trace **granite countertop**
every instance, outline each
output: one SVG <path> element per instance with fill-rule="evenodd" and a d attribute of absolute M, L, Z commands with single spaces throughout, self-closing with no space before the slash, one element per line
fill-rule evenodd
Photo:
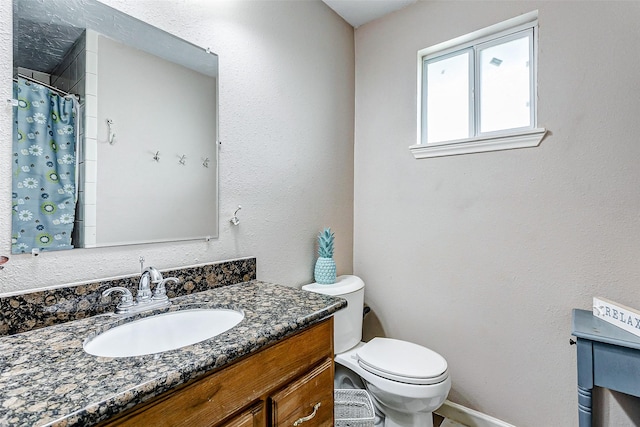
<path fill-rule="evenodd" d="M 0 338 L 0 425 L 58 426 L 91 425 L 111 417 L 205 373 L 222 367 L 319 321 L 346 306 L 346 300 L 255 280 L 254 281 L 221 287 L 173 299 L 173 305 L 167 311 L 195 308 L 227 308 L 244 310 L 245 317 L 237 326 L 215 337 L 190 346 L 152 355 L 123 358 L 96 357 L 85 353 L 82 346 L 85 339 L 99 331 L 149 315 L 145 313 L 124 318 L 111 314 L 101 315 Z"/>

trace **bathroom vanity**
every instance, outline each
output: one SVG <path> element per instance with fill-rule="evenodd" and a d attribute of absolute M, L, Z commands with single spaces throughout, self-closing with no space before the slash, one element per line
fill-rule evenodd
<path fill-rule="evenodd" d="M 110 314 L 89 317 L 0 338 L 0 425 L 61 426 L 115 425 L 194 426 L 267 426 L 291 425 L 298 420 L 300 426 L 330 426 L 333 422 L 333 325 L 332 314 L 346 306 L 346 301 L 339 298 L 310 293 L 289 287 L 252 280 L 248 282 L 225 286 L 175 298 L 168 311 L 201 308 L 227 308 L 244 311 L 244 319 L 235 327 L 208 340 L 174 350 L 143 356 L 117 358 L 92 356 L 83 350 L 83 341 L 105 330 L 150 314 L 145 313 L 124 318 Z"/>
<path fill-rule="evenodd" d="M 177 389 L 169 391 L 150 402 L 105 422 L 101 426 L 206 426 L 290 426 L 302 419 L 297 425 L 320 426 L 333 426 L 333 348 L 332 343 L 333 317 L 310 328 L 229 366 Z"/>

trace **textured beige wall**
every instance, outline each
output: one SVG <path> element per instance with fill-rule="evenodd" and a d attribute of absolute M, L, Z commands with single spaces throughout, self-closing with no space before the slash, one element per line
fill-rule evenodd
<path fill-rule="evenodd" d="M 591 297 L 599 295 L 640 309 L 640 167 L 640 119 L 640 56 L 637 48 L 640 37 L 640 2 L 491 2 L 423 1 L 356 30 L 356 101 L 354 270 L 367 284 L 366 298 L 388 336 L 411 340 L 434 349 L 448 360 L 453 381 L 451 400 L 522 427 L 577 425 L 575 347 L 569 347 L 572 307 L 590 309 Z M 416 51 L 535 9 L 539 9 L 539 124 L 551 132 L 538 148 L 415 160 L 407 148 L 416 140 Z M 602 425 L 614 426 L 631 425 L 625 414 L 638 400 L 601 399 Z"/>
<path fill-rule="evenodd" d="M 353 197 L 354 58 L 353 29 L 321 2 L 255 1 L 143 0 L 139 1 L 109 0 L 108 4 L 198 45 L 210 48 L 220 56 L 219 100 L 221 149 L 220 154 L 220 238 L 207 244 L 203 241 L 169 244 L 143 245 L 46 253 L 36 258 L 29 255 L 13 256 L 0 275 L 0 294 L 138 272 L 138 256 L 145 256 L 148 265 L 164 268 L 246 256 L 258 257 L 258 278 L 294 286 L 312 281 L 316 234 L 326 225 L 336 231 L 336 258 L 339 274 L 352 272 Z M 10 252 L 10 193 L 11 109 L 3 106 L 0 112 L 0 256 Z M 10 98 L 12 43 L 11 2 L 1 1 L 0 7 L 0 49 L 0 80 L 8 83 L 0 87 L 0 99 Z M 244 208 L 239 212 L 240 227 L 232 227 L 228 221 L 239 203 Z"/>

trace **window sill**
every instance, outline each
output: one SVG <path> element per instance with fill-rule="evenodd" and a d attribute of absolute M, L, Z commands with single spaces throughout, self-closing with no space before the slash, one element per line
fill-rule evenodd
<path fill-rule="evenodd" d="M 542 128 L 538 128 L 527 131 L 497 136 L 474 138 L 430 144 L 419 144 L 408 147 L 416 159 L 448 156 L 466 154 L 524 148 L 535 147 L 539 145 L 546 134 L 546 129 Z"/>

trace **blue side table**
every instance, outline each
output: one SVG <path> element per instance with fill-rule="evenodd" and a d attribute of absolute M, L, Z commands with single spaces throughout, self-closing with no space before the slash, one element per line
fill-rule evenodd
<path fill-rule="evenodd" d="M 594 386 L 602 387 L 635 396 L 640 397 L 640 337 L 608 323 L 594 316 L 590 310 L 573 309 L 572 335 L 577 337 L 577 360 L 578 394 L 579 427 L 592 427 L 592 390 Z"/>

